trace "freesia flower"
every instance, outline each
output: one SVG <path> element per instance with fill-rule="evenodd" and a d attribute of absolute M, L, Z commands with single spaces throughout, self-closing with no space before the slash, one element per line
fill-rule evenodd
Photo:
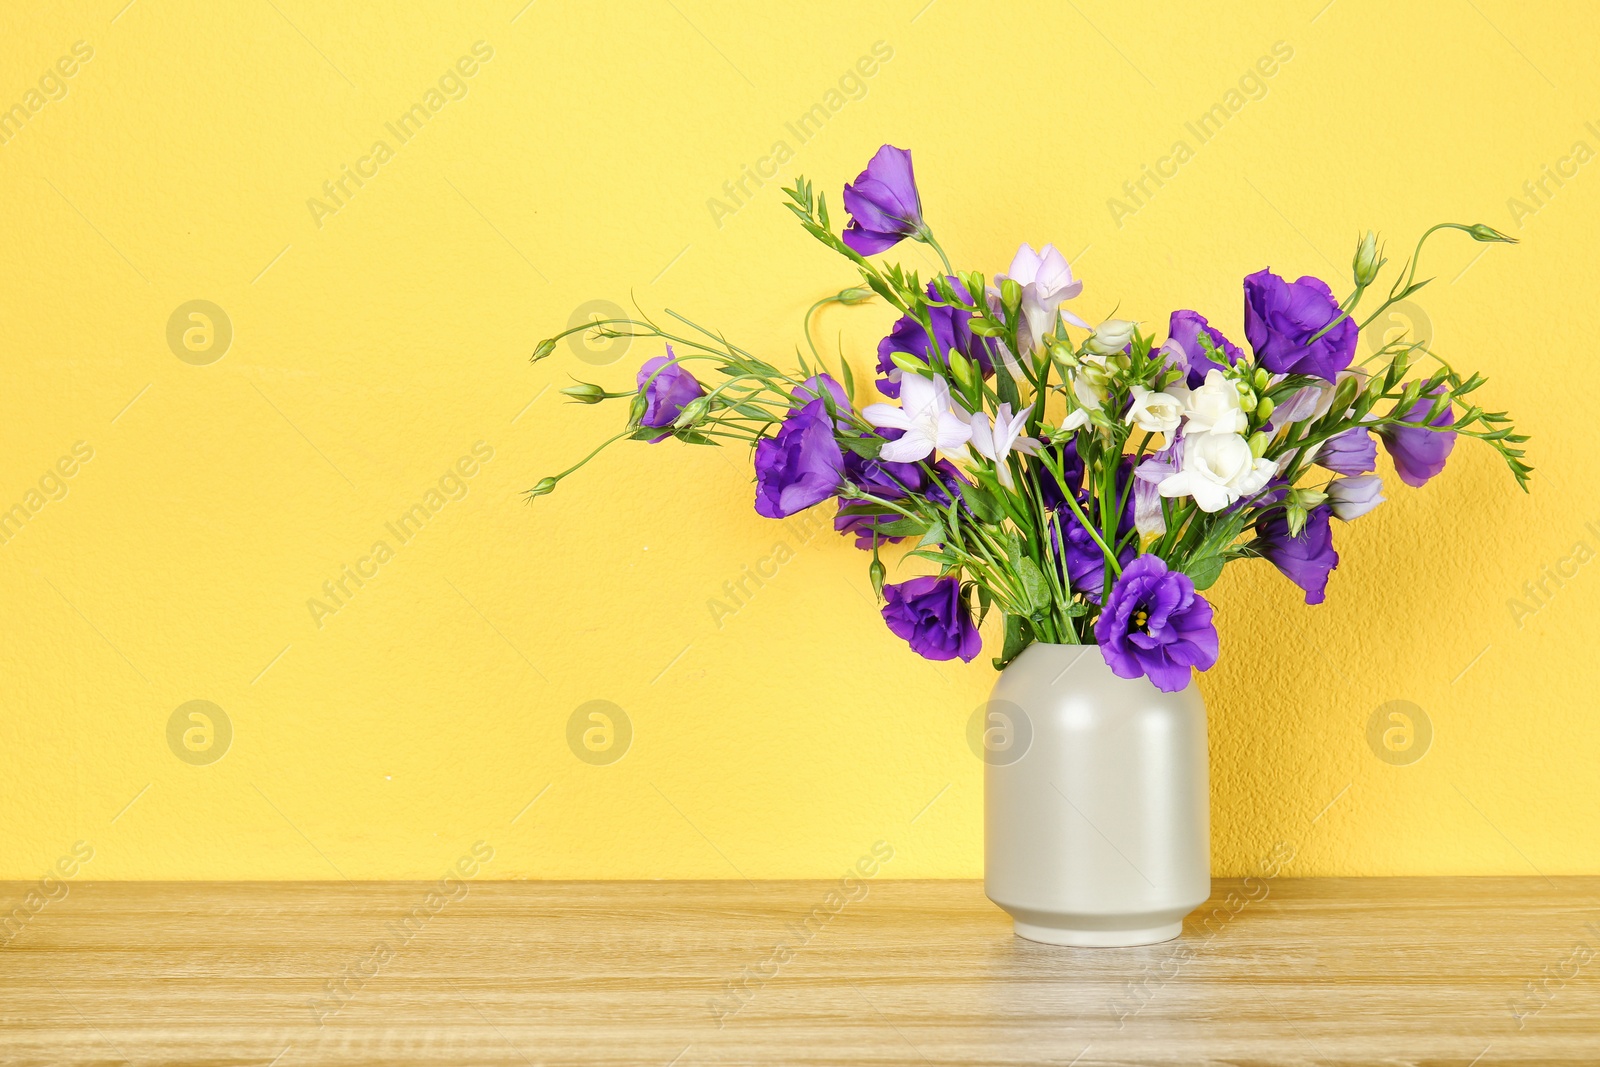
<path fill-rule="evenodd" d="M 1323 504 L 1310 510 L 1305 526 L 1298 536 L 1290 536 L 1287 515 L 1281 510 L 1276 510 L 1257 523 L 1254 547 L 1286 576 L 1305 592 L 1305 601 L 1308 605 L 1321 604 L 1325 599 L 1325 590 L 1329 576 L 1339 563 L 1339 554 L 1333 549 L 1330 522 L 1331 508 Z"/>
<path fill-rule="evenodd" d="M 1307 275 L 1290 284 L 1266 268 L 1245 278 L 1245 331 L 1259 363 L 1274 374 L 1299 373 L 1331 380 L 1350 363 L 1356 350 L 1358 326 L 1348 317 L 1319 338 L 1312 340 L 1342 313 L 1327 283 Z"/>
<path fill-rule="evenodd" d="M 1169 570 L 1165 562 L 1153 554 L 1145 554 L 1132 561 L 1122 572 L 1094 627 L 1094 635 L 1107 664 L 1119 678 L 1146 677 L 1163 692 L 1177 692 L 1189 685 L 1191 668 L 1208 669 L 1217 661 L 1219 643 L 1209 603 L 1195 591 L 1192 580 L 1180 572 Z"/>
<path fill-rule="evenodd" d="M 854 182 L 843 187 L 843 204 L 852 217 L 841 236 L 845 244 L 862 256 L 883 252 L 905 238 L 916 236 L 924 230 L 920 200 L 914 177 L 910 151 L 884 144 Z"/>
<path fill-rule="evenodd" d="M 1040 441 L 1022 434 L 1029 415 L 1027 409 L 1013 416 L 1009 402 L 998 405 L 992 424 L 988 415 L 980 411 L 971 416 L 971 445 L 982 456 L 994 462 L 997 478 L 1001 485 L 1009 489 L 1015 487 L 1006 457 L 1013 451 L 1024 454 L 1033 454 L 1040 446 Z"/>
<path fill-rule="evenodd" d="M 1172 313 L 1169 322 L 1169 338 L 1160 351 L 1170 364 L 1185 372 L 1186 385 L 1191 389 L 1201 385 L 1211 369 L 1223 369 L 1222 365 L 1209 358 L 1198 338 L 1203 332 L 1212 343 L 1214 349 L 1223 354 L 1229 365 L 1237 363 L 1243 356 L 1243 352 L 1219 331 L 1210 326 L 1206 318 L 1191 310 L 1180 310 Z"/>
<path fill-rule="evenodd" d="M 636 377 L 637 386 L 643 393 L 647 403 L 639 425 L 655 428 L 670 428 L 687 405 L 705 394 L 706 390 L 698 380 L 678 362 L 669 344 L 665 356 L 652 358 L 643 364 Z M 653 439 L 651 443 L 657 443 L 672 435 L 668 432 Z"/>
<path fill-rule="evenodd" d="M 1372 510 L 1387 499 L 1382 492 L 1382 479 L 1376 475 L 1360 475 L 1335 479 L 1327 486 L 1328 504 L 1334 516 L 1346 522 L 1352 521 Z"/>
<path fill-rule="evenodd" d="M 1213 369 L 1207 373 L 1204 383 L 1197 388 L 1181 393 L 1187 420 L 1185 432 L 1192 435 L 1207 433 L 1230 435 L 1242 434 L 1248 427 L 1248 419 L 1242 407 L 1241 397 L 1233 383 L 1226 379 L 1221 370 Z M 1176 392 L 1182 387 L 1174 386 L 1172 391 Z"/>
<path fill-rule="evenodd" d="M 837 494 L 844 484 L 844 458 L 834 435 L 834 426 L 823 400 L 819 398 L 791 412 L 785 419 L 776 436 L 762 439 L 756 447 L 754 461 L 757 484 L 755 507 L 758 513 L 768 518 L 785 518 Z"/>
<path fill-rule="evenodd" d="M 958 657 L 969 662 L 981 651 L 982 640 L 961 591 L 959 579 L 953 576 L 939 578 L 923 576 L 898 584 L 887 584 L 882 588 L 886 602 L 880 612 L 892 633 L 907 641 L 911 648 L 927 660 L 948 660 Z"/>
<path fill-rule="evenodd" d="M 1079 359 L 1078 365 L 1071 374 L 1071 382 L 1074 395 L 1082 407 L 1088 409 L 1100 407 L 1109 394 L 1110 370 L 1106 363 L 1105 357 L 1093 354 L 1086 354 Z"/>
<path fill-rule="evenodd" d="M 1315 462 L 1333 472 L 1346 475 L 1360 475 L 1376 470 L 1377 445 L 1367 428 L 1358 426 L 1342 432 L 1324 441 L 1315 453 Z"/>
<path fill-rule="evenodd" d="M 1442 471 L 1455 443 L 1454 431 L 1381 425 L 1378 431 L 1402 481 L 1413 487 L 1420 487 Z M 1431 409 L 1438 393 L 1420 398 L 1404 415 L 1394 412 L 1405 421 L 1416 422 L 1423 420 Z M 1453 410 L 1448 406 L 1429 425 L 1449 428 L 1455 421 Z"/>
<path fill-rule="evenodd" d="M 1047 244 L 1039 253 L 1025 243 L 1019 247 L 1007 272 L 996 278 L 997 282 L 1014 281 L 1022 288 L 1022 324 L 1019 328 L 1019 345 L 1024 352 L 1030 352 L 1054 332 L 1057 318 L 1087 330 L 1087 323 L 1061 305 L 1081 294 L 1083 282 L 1074 279 L 1070 265 L 1053 244 Z"/>
<path fill-rule="evenodd" d="M 1185 406 L 1183 398 L 1164 391 L 1154 391 L 1140 385 L 1132 385 L 1130 389 L 1132 400 L 1128 411 L 1124 417 L 1125 422 L 1149 433 L 1171 434 L 1181 422 Z"/>
<path fill-rule="evenodd" d="M 1097 326 L 1086 342 L 1086 348 L 1091 352 L 1101 356 L 1111 356 L 1125 351 L 1132 342 L 1137 324 L 1128 320 L 1110 319 Z"/>
<path fill-rule="evenodd" d="M 972 437 L 973 430 L 965 412 L 960 412 L 951 399 L 947 383 L 940 377 L 927 378 L 917 375 L 908 375 L 902 380 L 899 406 L 882 403 L 869 404 L 861 413 L 872 426 L 887 427 L 904 431 L 899 438 L 884 445 L 879 458 L 894 462 L 913 462 L 926 458 L 936 450 L 951 452 L 966 444 Z"/>
<path fill-rule="evenodd" d="M 1183 434 L 1179 430 L 1173 436 L 1166 448 L 1147 457 L 1134 471 L 1134 524 L 1141 538 L 1163 534 L 1166 529 L 1159 488 L 1166 479 L 1178 473 L 1183 450 Z"/>
<path fill-rule="evenodd" d="M 1232 505 L 1240 498 L 1262 490 L 1277 471 L 1277 461 L 1256 457 L 1243 435 L 1210 432 L 1188 434 L 1184 437 L 1180 470 L 1159 483 L 1159 494 L 1164 497 L 1191 496 L 1202 511 L 1213 513 Z"/>

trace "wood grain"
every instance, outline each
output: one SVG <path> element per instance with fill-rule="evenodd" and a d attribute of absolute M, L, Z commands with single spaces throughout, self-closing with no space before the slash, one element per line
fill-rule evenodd
<path fill-rule="evenodd" d="M 1069 950 L 1019 941 L 975 882 L 873 882 L 852 902 L 826 882 L 467 883 L 453 900 L 422 883 L 83 883 L 6 929 L 0 955 L 0 1060 L 7 1064 L 422 1065 L 966 1064 L 1475 1064 L 1596 1064 L 1600 1054 L 1600 878 L 1217 880 L 1213 899 L 1172 943 L 1134 950 Z M 21 901 L 29 886 L 0 883 L 0 901 Z"/>

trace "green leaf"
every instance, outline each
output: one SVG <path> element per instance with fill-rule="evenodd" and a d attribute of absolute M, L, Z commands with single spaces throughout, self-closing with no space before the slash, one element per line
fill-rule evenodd
<path fill-rule="evenodd" d="M 1224 564 L 1223 556 L 1215 554 L 1209 554 L 1190 560 L 1183 571 L 1190 577 L 1197 591 L 1206 589 L 1213 585 L 1220 575 Z"/>
<path fill-rule="evenodd" d="M 892 522 L 875 527 L 876 532 L 881 536 L 908 536 L 921 535 L 927 528 L 926 524 L 918 520 L 907 518 L 902 518 Z"/>
<path fill-rule="evenodd" d="M 1031 605 L 1036 612 L 1043 613 L 1050 609 L 1052 602 L 1050 589 L 1041 570 L 1031 557 L 1022 554 L 1015 563 L 1018 574 Z"/>
<path fill-rule="evenodd" d="M 843 439 L 840 443 L 856 454 L 864 458 L 872 459 L 877 457 L 883 443 L 882 439 L 872 435 L 872 437 L 851 437 Z"/>
<path fill-rule="evenodd" d="M 841 366 L 842 382 L 847 396 L 853 398 L 855 393 L 855 389 L 853 372 L 849 361 L 841 356 Z"/>
<path fill-rule="evenodd" d="M 964 482 L 958 482 L 957 487 L 962 497 L 982 522 L 993 524 L 998 523 L 1003 517 L 1003 512 L 999 502 L 983 487 Z"/>
<path fill-rule="evenodd" d="M 946 534 L 942 524 L 936 522 L 927 530 L 918 543 L 918 548 L 932 544 L 938 544 L 944 541 Z"/>
<path fill-rule="evenodd" d="M 1003 669 L 1035 639 L 1024 618 L 1016 615 L 1007 614 L 1005 618 L 1004 639 L 1001 655 L 992 660 L 996 669 Z"/>

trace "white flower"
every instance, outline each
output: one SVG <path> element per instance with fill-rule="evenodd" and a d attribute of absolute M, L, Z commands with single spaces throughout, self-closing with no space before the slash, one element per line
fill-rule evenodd
<path fill-rule="evenodd" d="M 1135 384 L 1130 387 L 1132 402 L 1124 421 L 1149 433 L 1171 434 L 1180 423 L 1184 410 L 1184 399 L 1167 392 L 1153 390 Z"/>
<path fill-rule="evenodd" d="M 1073 432 L 1089 424 L 1091 420 L 1088 410 L 1083 407 L 1079 407 L 1068 413 L 1061 423 L 1060 430 L 1066 432 Z"/>
<path fill-rule="evenodd" d="M 1086 345 L 1088 351 L 1107 356 L 1121 353 L 1132 341 L 1136 323 L 1127 320 L 1111 319 L 1104 322 L 1095 328 Z"/>
<path fill-rule="evenodd" d="M 1054 332 L 1057 317 L 1081 328 L 1088 328 L 1087 323 L 1060 305 L 1082 292 L 1082 281 L 1074 279 L 1070 266 L 1053 244 L 1047 244 L 1039 253 L 1026 243 L 1019 247 L 1006 274 L 1000 275 L 997 281 L 1014 280 L 1023 288 L 1022 308 L 1024 328 L 1019 331 L 1019 344 L 1025 352 L 1037 347 L 1043 339 Z"/>
<path fill-rule="evenodd" d="M 901 429 L 905 432 L 899 439 L 884 444 L 879 458 L 892 462 L 912 462 L 925 459 L 936 450 L 950 452 L 959 449 L 971 439 L 973 432 L 966 413 L 952 402 L 946 381 L 938 377 L 928 378 L 909 373 L 902 378 L 900 404 L 875 403 L 863 409 L 862 415 L 873 426 Z"/>
<path fill-rule="evenodd" d="M 1256 493 L 1265 487 L 1277 469 L 1276 461 L 1255 457 L 1247 440 L 1240 434 L 1208 432 L 1187 435 L 1183 442 L 1181 467 L 1177 473 L 1166 477 L 1158 486 L 1162 497 L 1192 496 L 1202 512 L 1214 513 L 1235 503 L 1240 497 Z"/>
<path fill-rule="evenodd" d="M 1247 417 L 1242 408 L 1240 395 L 1232 382 L 1228 381 L 1221 370 L 1213 368 L 1208 372 L 1204 384 L 1192 390 L 1182 390 L 1185 412 L 1188 422 L 1185 429 L 1188 434 L 1212 433 L 1226 435 L 1241 435 L 1248 427 Z M 1183 387 L 1173 386 L 1175 393 Z"/>
<path fill-rule="evenodd" d="M 1335 478 L 1327 487 L 1328 502 L 1335 516 L 1348 523 L 1372 510 L 1387 499 L 1382 492 L 1382 478 L 1376 475 Z"/>
<path fill-rule="evenodd" d="M 1073 391 L 1080 404 L 1087 409 L 1101 407 L 1109 392 L 1108 382 L 1113 371 L 1103 356 L 1090 354 L 1081 357 L 1076 368 L 1071 373 Z"/>
<path fill-rule="evenodd" d="M 997 409 L 992 425 L 987 414 L 980 411 L 971 416 L 971 445 L 981 455 L 994 462 L 998 480 L 1002 486 L 1013 489 L 1014 483 L 1006 459 L 1010 451 L 1026 454 L 1034 454 L 1040 445 L 1038 440 L 1021 435 L 1029 414 L 1026 410 L 1012 416 L 1010 403 L 1001 403 Z"/>

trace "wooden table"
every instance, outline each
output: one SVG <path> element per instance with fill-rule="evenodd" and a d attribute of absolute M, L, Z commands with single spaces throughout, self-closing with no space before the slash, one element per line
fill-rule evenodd
<path fill-rule="evenodd" d="M 7 1064 L 386 1065 L 667 1064 L 1266 1064 L 1592 1064 L 1600 1062 L 1600 878 L 1217 880 L 1213 899 L 1172 943 L 1133 950 L 1062 950 L 1018 940 L 975 882 L 870 882 L 848 900 L 833 882 L 566 883 L 470 882 L 448 887 L 416 883 L 69 883 L 67 893 L 0 930 L 0 1061 Z M 30 887 L 0 883 L 0 898 L 10 908 Z"/>

